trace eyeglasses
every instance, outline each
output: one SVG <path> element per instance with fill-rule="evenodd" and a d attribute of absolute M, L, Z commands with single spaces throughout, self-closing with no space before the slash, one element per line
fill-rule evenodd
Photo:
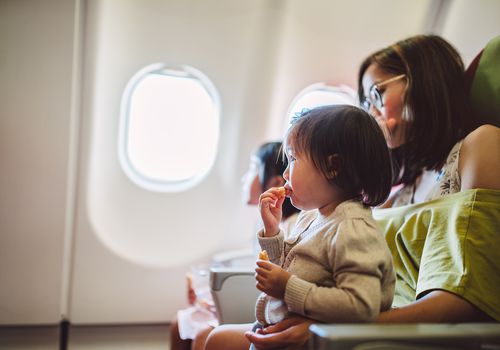
<path fill-rule="evenodd" d="M 370 87 L 368 96 L 364 100 L 362 103 L 362 107 L 367 111 L 371 108 L 372 105 L 379 109 L 383 107 L 384 105 L 382 97 L 382 93 L 380 92 L 379 88 L 388 84 L 406 77 L 405 73 L 400 75 L 396 76 L 384 81 L 374 84 Z"/>

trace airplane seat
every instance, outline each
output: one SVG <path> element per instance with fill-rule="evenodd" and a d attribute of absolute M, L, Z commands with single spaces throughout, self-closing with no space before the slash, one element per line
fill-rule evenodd
<path fill-rule="evenodd" d="M 218 320 L 220 324 L 226 324 L 249 323 L 255 321 L 255 305 L 257 297 L 260 293 L 255 286 L 254 272 L 257 255 L 253 249 L 241 250 L 229 251 L 217 254 L 212 259 L 212 267 L 210 270 L 210 287 L 216 310 Z"/>
<path fill-rule="evenodd" d="M 478 54 L 470 64 L 465 73 L 467 85 L 469 92 L 472 114 L 471 122 L 473 126 L 477 127 L 483 124 L 492 124 L 500 128 L 500 36 L 497 36 L 488 42 L 484 48 Z"/>
<path fill-rule="evenodd" d="M 255 304 L 260 291 L 255 287 L 254 268 L 219 268 L 215 267 L 210 269 L 210 287 L 216 309 L 217 317 L 220 324 L 230 324 L 251 323 L 255 321 Z"/>
<path fill-rule="evenodd" d="M 500 324 L 493 324 L 461 323 L 463 324 L 399 324 L 333 325 L 316 324 L 311 326 L 312 335 L 309 349 L 334 350 L 464 350 L 497 349 L 500 342 Z"/>

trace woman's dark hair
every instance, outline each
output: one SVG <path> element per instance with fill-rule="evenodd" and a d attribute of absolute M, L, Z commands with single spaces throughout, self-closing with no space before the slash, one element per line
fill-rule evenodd
<path fill-rule="evenodd" d="M 281 156 L 282 142 L 269 142 L 261 145 L 256 152 L 255 155 L 260 161 L 259 174 L 259 178 L 261 182 L 261 186 L 263 190 L 267 190 L 269 187 L 269 181 L 275 176 L 282 176 L 288 164 L 287 159 Z M 287 218 L 300 210 L 292 206 L 290 199 L 286 198 L 282 206 L 283 218 Z"/>
<path fill-rule="evenodd" d="M 351 198 L 357 198 L 367 205 L 376 206 L 384 202 L 390 193 L 392 173 L 391 162 L 388 148 L 382 131 L 373 117 L 361 109 L 353 106 L 345 105 L 319 107 L 305 112 L 292 121 L 292 125 L 287 134 L 287 142 L 291 142 L 296 153 L 306 155 L 329 182 L 338 186 Z M 340 165 L 338 169 L 334 169 L 334 161 L 338 161 Z"/>
<path fill-rule="evenodd" d="M 466 122 L 469 111 L 468 101 L 464 73 L 464 65 L 460 56 L 456 49 L 441 37 L 433 35 L 419 35 L 405 39 L 374 53 L 364 60 L 360 67 L 358 78 L 358 91 L 360 102 L 365 99 L 362 83 L 363 76 L 370 65 L 375 64 L 384 72 L 396 75 L 405 74 L 407 82 L 407 88 L 404 98 L 403 117 L 409 126 L 405 130 L 405 144 L 397 149 L 391 150 L 391 154 L 395 168 L 393 184 L 413 184 L 424 169 L 431 170 L 438 170 L 445 161 L 453 145 L 471 131 L 471 124 Z"/>

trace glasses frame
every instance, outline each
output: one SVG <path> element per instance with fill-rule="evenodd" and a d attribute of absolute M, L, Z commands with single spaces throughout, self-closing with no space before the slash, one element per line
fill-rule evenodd
<path fill-rule="evenodd" d="M 379 88 L 406 77 L 406 74 L 401 74 L 388 79 L 381 82 L 375 83 L 370 87 L 368 94 L 365 98 L 362 103 L 363 108 L 367 111 L 373 106 L 378 109 L 382 108 L 384 105 L 381 92 L 380 93 Z"/>

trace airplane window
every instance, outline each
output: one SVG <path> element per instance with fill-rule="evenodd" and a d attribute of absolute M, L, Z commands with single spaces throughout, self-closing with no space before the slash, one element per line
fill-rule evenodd
<path fill-rule="evenodd" d="M 324 105 L 341 104 L 357 105 L 357 92 L 351 88 L 345 85 L 339 86 L 332 86 L 322 83 L 318 83 L 307 87 L 300 92 L 291 104 L 288 115 L 288 124 L 292 117 L 293 117 L 304 109 L 310 109 Z"/>
<path fill-rule="evenodd" d="M 198 184 L 208 173 L 214 163 L 219 135 L 219 122 L 220 106 L 217 92 L 207 77 L 192 67 L 172 68 L 159 63 L 147 67 L 137 73 L 128 83 L 122 98 L 119 145 L 120 162 L 124 171 L 133 182 L 143 188 L 154 191 L 167 192 L 176 192 L 186 190 Z"/>

